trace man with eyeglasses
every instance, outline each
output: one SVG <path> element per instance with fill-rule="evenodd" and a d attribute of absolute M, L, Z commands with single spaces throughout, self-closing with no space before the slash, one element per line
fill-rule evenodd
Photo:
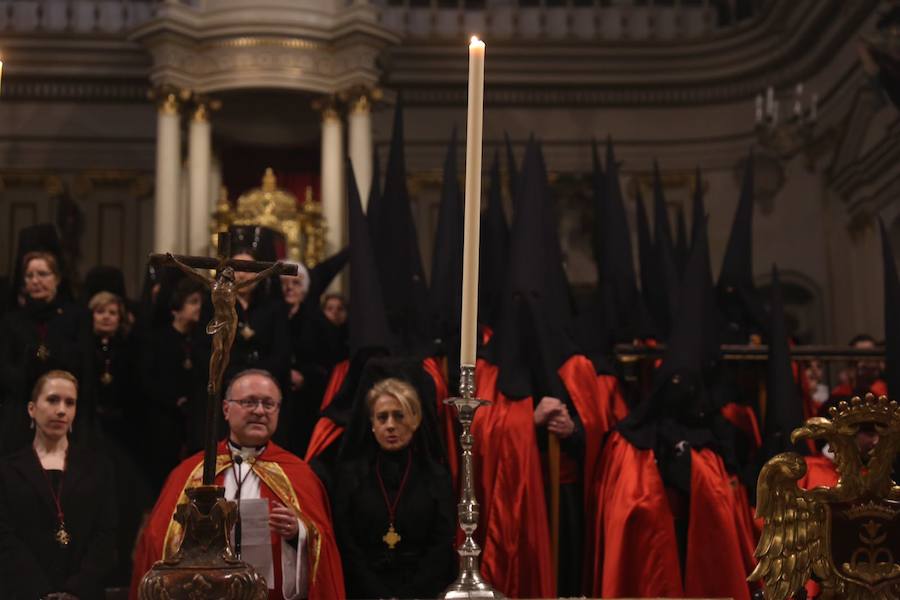
<path fill-rule="evenodd" d="M 267 581 L 270 599 L 325 598 L 344 598 L 343 573 L 333 531 L 328 501 L 323 486 L 307 464 L 270 440 L 278 425 L 282 395 L 277 383 L 270 373 L 255 368 L 236 374 L 226 390 L 223 411 L 228 428 L 227 438 L 219 443 L 215 484 L 224 486 L 226 499 L 240 503 L 262 499 L 268 500 L 268 527 L 271 540 L 272 569 L 269 573 L 259 572 Z M 184 490 L 200 484 L 202 475 L 202 452 L 186 460 L 171 473 L 147 524 L 138 541 L 130 597 L 136 600 L 139 581 L 156 560 L 173 555 L 179 547 L 183 530 L 172 518 L 176 505 L 186 501 Z M 250 528 L 239 519 L 232 536 L 236 551 L 247 550 L 245 560 L 255 564 L 250 555 L 258 555 L 259 547 L 251 549 L 252 537 L 258 537 L 258 531 L 245 537 L 242 530 Z"/>

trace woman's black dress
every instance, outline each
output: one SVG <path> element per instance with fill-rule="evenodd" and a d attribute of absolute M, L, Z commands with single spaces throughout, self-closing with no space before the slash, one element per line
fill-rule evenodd
<path fill-rule="evenodd" d="M 26 411 L 26 404 L 30 396 L 31 388 L 40 376 L 53 369 L 62 369 L 70 371 L 77 377 L 81 377 L 82 363 L 78 350 L 78 314 L 74 306 L 57 300 L 48 303 L 30 301 L 24 307 L 4 315 L 0 324 L 0 400 L 3 404 L 0 428 L 0 454 L 8 453 L 25 445 L 34 437 L 29 430 L 29 418 Z"/>
<path fill-rule="evenodd" d="M 425 453 L 407 449 L 392 453 L 378 450 L 376 456 L 358 458 L 342 464 L 339 469 L 334 499 L 334 522 L 343 563 L 347 593 L 349 598 L 419 598 L 434 597 L 448 586 L 454 575 L 453 545 L 456 526 L 455 498 L 449 474 L 445 468 L 427 457 Z M 401 485 L 411 451 L 412 456 L 408 478 L 397 503 L 394 526 L 401 539 L 392 550 L 383 539 L 389 528 L 389 513 L 378 477 L 379 470 L 389 499 L 393 502 Z"/>
<path fill-rule="evenodd" d="M 116 561 L 115 540 L 117 517 L 112 469 L 105 457 L 82 447 L 70 445 L 65 472 L 44 471 L 31 445 L 0 460 L 0 579 L 3 598 L 9 600 L 34 600 L 50 592 L 68 592 L 83 600 L 102 598 L 107 576 Z M 67 547 L 60 546 L 54 537 L 59 523 L 51 486 L 57 489 L 65 520 L 66 529 L 72 539 Z"/>

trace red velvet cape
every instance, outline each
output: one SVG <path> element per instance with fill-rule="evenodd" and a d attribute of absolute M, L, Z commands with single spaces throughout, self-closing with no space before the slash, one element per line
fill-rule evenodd
<path fill-rule="evenodd" d="M 345 429 L 327 417 L 323 416 L 316 422 L 308 445 L 306 454 L 304 459 L 308 462 L 323 452 L 340 437 Z M 445 409 L 443 401 L 447 396 L 447 385 L 434 358 L 423 359 L 422 367 L 434 380 L 439 419 Z M 320 407 L 320 411 L 324 411 L 331 403 L 344 381 L 349 369 L 349 361 L 344 360 L 336 365 L 331 376 Z M 455 451 L 456 445 L 453 436 L 449 436 L 453 443 L 452 447 Z M 455 467 L 455 463 L 450 465 Z"/>
<path fill-rule="evenodd" d="M 598 465 L 596 477 L 587 484 L 594 486 L 598 504 L 596 520 L 588 531 L 586 585 L 588 595 L 610 597 L 728 597 L 738 600 L 749 600 L 749 589 L 745 579 L 753 567 L 748 562 L 748 545 L 739 496 L 719 457 L 710 450 L 692 450 L 691 487 L 687 549 L 683 578 L 680 564 L 672 510 L 652 451 L 636 448 L 617 432 L 611 432 Z"/>
<path fill-rule="evenodd" d="M 480 524 L 476 533 L 482 546 L 482 573 L 494 587 L 511 597 L 555 597 L 550 548 L 550 535 L 541 462 L 535 430 L 532 398 L 510 399 L 497 388 L 499 368 L 479 359 L 476 371 L 476 397 L 493 402 L 477 410 L 473 426 L 476 493 L 480 503 Z M 584 423 L 587 445 L 585 463 L 592 466 L 598 460 L 602 436 L 614 421 L 612 406 L 614 389 L 598 379 L 590 360 L 575 354 L 557 371 Z"/>
<path fill-rule="evenodd" d="M 306 463 L 270 441 L 257 460 L 274 462 L 281 468 L 291 484 L 304 517 L 309 520 L 318 532 L 319 540 L 318 562 L 312 552 L 307 552 L 308 600 L 343 598 L 345 594 L 341 561 L 334 535 L 329 503 L 324 487 Z M 201 452 L 184 461 L 173 470 L 164 486 L 147 523 L 140 533 L 136 546 L 131 588 L 129 596 L 130 600 L 137 600 L 137 588 L 143 576 L 163 554 L 164 541 L 177 503 L 191 475 L 203 460 Z M 282 599 L 280 575 L 280 546 L 277 536 L 273 533 L 273 556 L 276 566 L 276 580 L 274 589 L 270 591 L 270 600 Z M 274 500 L 277 494 L 261 481 L 261 496 Z M 218 453 L 220 458 L 229 454 L 224 442 L 219 442 Z M 215 481 L 219 485 L 223 485 L 222 471 L 218 469 L 219 473 Z"/>

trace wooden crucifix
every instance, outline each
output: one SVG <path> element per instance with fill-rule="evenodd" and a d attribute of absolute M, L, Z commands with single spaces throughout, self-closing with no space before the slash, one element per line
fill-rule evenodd
<path fill-rule="evenodd" d="M 231 348 L 236 334 L 238 320 L 235 305 L 237 291 L 273 275 L 283 274 L 297 276 L 299 267 L 278 262 L 274 263 L 203 257 L 166 254 L 150 254 L 151 263 L 162 266 L 174 266 L 209 288 L 214 311 L 213 319 L 206 327 L 207 334 L 212 335 L 212 353 L 210 358 L 205 427 L 205 448 L 203 468 L 203 485 L 212 485 L 215 477 L 217 434 L 216 436 L 217 408 L 221 402 L 221 389 L 223 377 L 229 361 Z M 251 279 L 237 284 L 235 277 L 237 271 L 258 273 Z M 196 269 L 215 270 L 214 277 Z"/>

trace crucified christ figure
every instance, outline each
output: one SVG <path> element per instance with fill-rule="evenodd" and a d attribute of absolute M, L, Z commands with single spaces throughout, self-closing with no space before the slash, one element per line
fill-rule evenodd
<path fill-rule="evenodd" d="M 165 256 L 183 272 L 209 287 L 214 311 L 213 318 L 206 327 L 207 334 L 212 335 L 212 353 L 210 361 L 208 390 L 213 397 L 218 398 L 224 374 L 230 358 L 230 352 L 236 333 L 238 320 L 235 305 L 236 295 L 238 290 L 252 285 L 259 281 L 284 270 L 285 265 L 280 261 L 258 273 L 252 278 L 240 283 L 236 283 L 234 267 L 222 261 L 216 269 L 216 278 L 212 277 L 194 269 L 180 261 L 170 253 Z"/>

